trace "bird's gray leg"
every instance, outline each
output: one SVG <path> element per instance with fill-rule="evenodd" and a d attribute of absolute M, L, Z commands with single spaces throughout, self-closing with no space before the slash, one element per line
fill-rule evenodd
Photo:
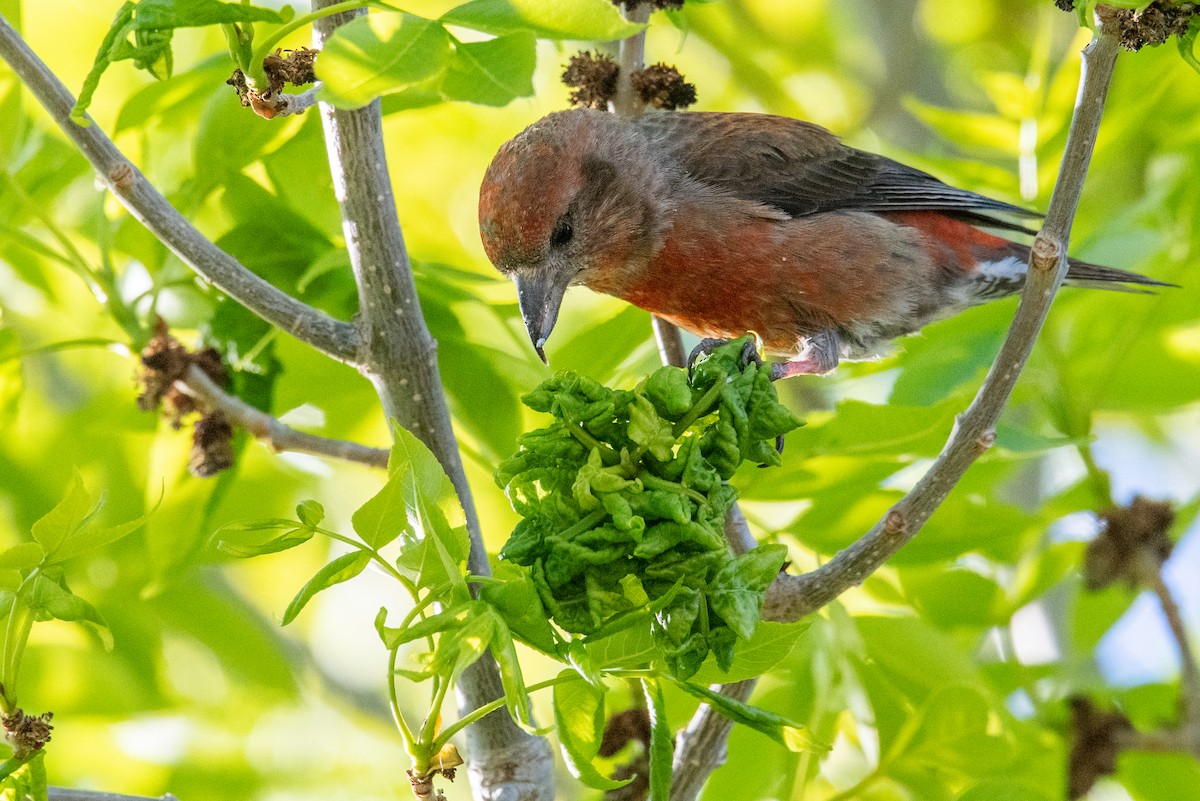
<path fill-rule="evenodd" d="M 826 374 L 835 370 L 839 363 L 840 342 L 837 332 L 831 329 L 826 329 L 808 338 L 799 360 L 772 364 L 771 377 L 773 381 L 797 375 Z"/>

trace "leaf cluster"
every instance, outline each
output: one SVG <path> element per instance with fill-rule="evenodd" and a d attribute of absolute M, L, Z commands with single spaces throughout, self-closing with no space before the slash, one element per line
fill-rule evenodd
<path fill-rule="evenodd" d="M 749 337 L 720 346 L 691 373 L 672 367 L 659 368 L 633 390 L 614 390 L 574 373 L 559 374 L 522 399 L 530 408 L 553 415 L 553 424 L 521 436 L 519 451 L 500 465 L 495 477 L 522 518 L 499 556 L 530 569 L 530 576 L 547 611 L 562 630 L 598 638 L 649 615 L 655 643 L 670 672 L 681 679 L 693 675 L 711 650 L 722 669 L 731 665 L 735 641 L 753 636 L 764 592 L 780 568 L 785 555 L 784 546 L 764 546 L 738 557 L 730 555 L 723 532 L 724 518 L 738 494 L 727 481 L 743 461 L 778 466 L 777 438 L 801 425 L 779 401 L 767 372 L 756 359 L 746 359 Z"/>
<path fill-rule="evenodd" d="M 283 11 L 217 0 L 140 0 L 140 2 L 125 2 L 118 11 L 99 49 L 93 67 L 86 78 L 72 113 L 76 122 L 85 123 L 84 114 L 90 103 L 102 75 L 114 62 L 131 59 L 135 66 L 161 80 L 171 77 L 174 67 L 172 41 L 175 29 L 216 25 L 227 25 L 235 34 L 230 44 L 244 37 L 243 31 L 252 31 L 252 22 L 284 23 L 293 15 L 289 6 Z"/>

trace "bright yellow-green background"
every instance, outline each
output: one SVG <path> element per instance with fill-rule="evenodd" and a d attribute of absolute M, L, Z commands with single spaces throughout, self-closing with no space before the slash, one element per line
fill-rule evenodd
<path fill-rule="evenodd" d="M 740 730 L 707 798 L 829 798 L 869 776 L 858 799 L 1053 799 L 1062 796 L 1067 694 L 1116 697 L 1138 724 L 1157 725 L 1174 713 L 1171 674 L 1133 689 L 1108 689 L 1092 656 L 1097 642 L 1135 596 L 1120 587 L 1095 596 L 1080 593 L 1075 571 L 1082 545 L 1046 533 L 1059 518 L 1125 500 L 1136 490 L 1178 500 L 1193 515 L 1200 467 L 1200 304 L 1198 300 L 1200 81 L 1170 45 L 1122 57 L 1073 239 L 1072 253 L 1185 285 L 1151 297 L 1065 290 L 1000 432 L 1000 447 L 977 467 L 919 539 L 886 570 L 816 624 L 783 669 L 763 683 L 756 700 L 806 723 L 836 746 L 823 764 Z M 404 755 L 382 702 L 384 655 L 369 622 L 381 604 L 402 611 L 402 596 L 373 572 L 323 595 L 284 631 L 276 623 L 291 596 L 332 553 L 320 541 L 278 556 L 230 565 L 207 542 L 220 523 L 286 514 L 305 497 L 323 502 L 334 526 L 349 531 L 349 514 L 381 485 L 376 471 L 306 457 L 278 456 L 248 442 L 234 474 L 204 482 L 186 475 L 188 437 L 134 408 L 134 357 L 119 345 L 29 355 L 0 363 L 0 545 L 17 543 L 61 495 L 75 465 L 116 522 L 164 500 L 143 531 L 68 570 L 69 583 L 107 616 L 117 643 L 109 654 L 68 623 L 37 625 L 18 689 L 26 709 L 57 713 L 47 762 L 52 783 L 179 798 L 393 798 L 407 793 Z M 699 87 L 699 110 L 758 110 L 803 117 L 830 127 L 854 144 L 905 160 L 966 187 L 1044 210 L 1065 136 L 1085 34 L 1048 0 L 728 0 L 690 4 L 675 27 L 657 13 L 647 43 L 649 59 L 673 62 Z M 496 277 L 479 247 L 474 211 L 479 178 L 498 145 L 567 98 L 556 77 L 576 45 L 541 42 L 535 96 L 499 109 L 448 103 L 389 114 L 384 124 L 401 221 L 416 265 L 487 538 L 496 550 L 515 520 L 489 474 L 520 428 L 540 424 L 514 400 L 547 374 L 524 341 L 511 288 Z M 90 113 L 201 229 L 289 289 L 341 236 L 316 114 L 267 124 L 236 106 L 219 33 L 178 32 L 175 79 L 158 86 L 124 62 L 106 74 Z M 881 364 L 845 367 L 836 378 L 794 382 L 786 392 L 811 425 L 789 439 L 786 468 L 741 477 L 756 528 L 791 545 L 796 565 L 806 569 L 862 533 L 928 463 L 990 362 L 1014 307 L 1009 300 L 932 327 Z M 16 229 L 53 245 L 43 213 L 95 264 L 107 250 L 130 299 L 159 282 L 158 310 L 189 345 L 209 332 L 217 299 L 95 187 L 88 168 L 0 66 L 0 161 L 31 199 L 0 186 L 0 310 L 10 352 L 88 336 L 129 342 L 75 275 L 19 243 Z M 282 335 L 244 357 L 243 386 L 278 358 L 270 409 L 316 432 L 385 446 L 386 426 L 366 381 Z M 656 363 L 644 313 L 575 289 L 548 349 L 553 364 L 627 386 Z M 2 0 L 0 8 L 70 88 L 77 91 L 119 1 Z M 1111 798 L 1200 798 L 1200 769 L 1186 758 L 1141 756 L 1126 758 Z M 1044 666 L 1012 656 L 1028 631 L 1008 623 L 1014 611 L 1043 596 L 1059 656 Z M 348 319 L 355 301 L 346 269 L 316 277 L 300 296 Z M 433 17 L 454 4 L 428 0 L 403 7 Z M 299 231 L 300 246 L 263 253 L 280 236 Z M 524 667 L 531 682 L 552 667 L 532 655 Z M 683 723 L 694 705 L 671 696 L 672 717 Z M 404 701 L 419 716 L 425 688 L 411 688 Z M 561 797 L 580 792 L 561 768 Z"/>

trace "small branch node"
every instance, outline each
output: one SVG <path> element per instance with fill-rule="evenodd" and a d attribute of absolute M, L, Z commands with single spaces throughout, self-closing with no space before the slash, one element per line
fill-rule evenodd
<path fill-rule="evenodd" d="M 136 175 L 132 165 L 126 161 L 121 161 L 114 165 L 108 174 L 108 180 L 113 189 L 117 192 L 126 192 L 131 189 L 134 183 Z"/>
<path fill-rule="evenodd" d="M 1064 250 L 1062 243 L 1055 238 L 1049 236 L 1043 231 L 1036 236 L 1032 248 L 1032 266 L 1037 270 L 1048 273 L 1057 269 Z"/>
<path fill-rule="evenodd" d="M 884 529 L 883 533 L 887 536 L 897 538 L 902 538 L 907 535 L 909 526 L 907 516 L 904 512 L 894 507 L 887 513 L 884 524 Z"/>
<path fill-rule="evenodd" d="M 997 438 L 996 432 L 992 429 L 980 435 L 975 441 L 977 457 L 983 454 L 993 447 Z"/>

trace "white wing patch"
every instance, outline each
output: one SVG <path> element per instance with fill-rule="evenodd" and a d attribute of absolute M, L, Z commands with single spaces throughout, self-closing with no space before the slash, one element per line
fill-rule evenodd
<path fill-rule="evenodd" d="M 949 294 L 949 299 L 951 303 L 961 309 L 1013 294 L 1020 290 L 1027 272 L 1027 263 L 1018 256 L 1008 256 L 997 260 L 980 261 L 968 280 L 951 288 Z"/>
<path fill-rule="evenodd" d="M 1023 282 L 1028 266 L 1025 261 L 1015 256 L 1010 256 L 996 261 L 983 261 L 978 264 L 978 271 L 988 282 L 1002 282 L 1018 284 Z"/>

